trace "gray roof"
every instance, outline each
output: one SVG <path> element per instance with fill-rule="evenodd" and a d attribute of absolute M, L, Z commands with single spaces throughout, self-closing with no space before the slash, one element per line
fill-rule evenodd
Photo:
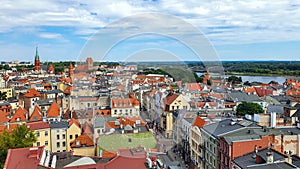
<path fill-rule="evenodd" d="M 296 169 L 297 167 L 288 163 L 289 162 L 280 162 L 278 163 L 264 164 L 252 166 L 246 167 L 249 169 Z"/>
<path fill-rule="evenodd" d="M 134 129 L 132 128 L 129 124 L 125 126 L 124 129 L 126 131 L 130 131 Z"/>
<path fill-rule="evenodd" d="M 268 113 L 275 112 L 278 114 L 283 114 L 284 112 L 284 106 L 282 105 L 270 105 L 267 107 L 267 111 Z"/>
<path fill-rule="evenodd" d="M 232 93 L 228 93 L 229 99 L 230 99 L 236 102 L 250 102 L 261 101 L 261 100 L 257 95 L 251 94 L 246 94 L 245 92 L 239 91 L 232 91 Z"/>
<path fill-rule="evenodd" d="M 56 100 L 54 99 L 46 99 L 44 100 L 37 100 L 36 103 L 40 106 L 45 106 L 49 105 L 49 106 Z"/>
<path fill-rule="evenodd" d="M 1 100 L 0 102 L 0 106 L 6 105 L 10 105 L 10 103 L 4 100 Z"/>
<path fill-rule="evenodd" d="M 251 153 L 250 153 L 240 157 L 234 159 L 234 163 L 241 167 L 243 169 L 247 169 L 249 165 L 250 166 L 253 165 L 257 165 L 255 156 L 256 156 L 254 152 L 253 152 Z M 286 158 L 286 157 L 275 151 L 271 149 L 270 151 L 274 152 L 273 153 L 273 158 L 274 162 L 282 160 Z M 264 163 L 267 161 L 266 153 L 270 150 L 267 149 L 259 150 L 257 154 L 260 156 Z"/>
<path fill-rule="evenodd" d="M 51 122 L 50 125 L 50 129 L 54 129 L 67 128 L 68 126 L 68 122 L 64 121 L 59 121 L 61 122 Z"/>
<path fill-rule="evenodd" d="M 94 120 L 94 128 L 104 128 L 105 126 L 106 120 L 104 116 L 96 116 Z"/>
<path fill-rule="evenodd" d="M 193 123 L 195 118 L 184 118 L 188 123 L 192 124 Z"/>
<path fill-rule="evenodd" d="M 269 128 L 264 130 L 263 128 L 244 128 L 244 129 L 236 131 L 235 132 L 224 135 L 224 138 L 228 144 L 230 144 L 235 141 L 237 141 L 244 140 L 242 141 L 248 140 L 252 140 L 261 139 L 261 136 L 270 135 L 275 134 L 273 135 L 277 135 L 281 133 L 279 130 L 275 129 L 273 129 Z"/>
<path fill-rule="evenodd" d="M 207 132 L 215 136 L 216 137 L 220 136 L 229 132 L 236 131 L 234 130 L 239 130 L 246 127 L 258 127 L 255 122 L 249 121 L 244 119 L 240 121 L 236 121 L 236 123 L 232 125 L 232 122 L 234 122 L 230 119 L 226 119 L 218 122 L 212 123 L 204 126 L 203 129 Z"/>

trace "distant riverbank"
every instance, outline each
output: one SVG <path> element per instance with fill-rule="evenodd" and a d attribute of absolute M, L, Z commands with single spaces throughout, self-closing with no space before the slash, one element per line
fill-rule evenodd
<path fill-rule="evenodd" d="M 226 73 L 225 78 L 227 78 L 233 75 L 239 77 L 241 77 L 243 82 L 249 81 L 250 82 L 256 82 L 269 83 L 271 81 L 275 81 L 279 83 L 279 84 L 283 84 L 286 80 L 288 78 L 296 78 L 294 77 L 288 76 L 272 75 L 257 74 L 257 75 L 240 74 L 227 74 Z M 203 73 L 199 73 L 198 71 L 197 75 L 199 76 L 203 75 Z"/>

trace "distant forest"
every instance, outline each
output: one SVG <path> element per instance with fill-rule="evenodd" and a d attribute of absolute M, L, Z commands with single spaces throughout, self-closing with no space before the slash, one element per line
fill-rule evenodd
<path fill-rule="evenodd" d="M 269 76 L 275 75 L 279 76 L 283 75 L 294 76 L 300 76 L 300 61 L 223 61 L 222 64 L 224 68 L 225 73 L 228 74 L 249 75 L 271 75 Z M 204 63 L 200 62 L 186 62 L 187 65 L 193 70 L 197 72 L 205 72 L 206 70 L 204 65 L 205 61 Z"/>
<path fill-rule="evenodd" d="M 224 68 L 224 72 L 229 75 L 250 75 L 281 76 L 300 76 L 300 61 L 223 61 L 222 64 Z M 173 67 L 180 67 L 181 69 L 190 70 L 194 72 L 200 72 L 204 73 L 207 71 L 205 65 L 209 64 L 212 65 L 212 63 L 218 63 L 216 62 L 211 62 L 189 61 L 184 62 L 144 62 L 138 63 L 140 71 L 148 67 L 154 67 L 162 69 L 166 68 L 169 72 L 175 68 Z M 64 67 L 69 67 L 70 61 L 66 62 L 45 62 L 40 65 L 48 65 L 53 64 L 57 72 L 63 71 Z M 23 68 L 32 69 L 34 65 L 30 65 L 26 66 L 18 66 L 16 67 L 19 72 Z M 0 64 L 0 70 L 7 70 L 11 68 L 6 64 Z M 131 63 L 104 62 L 109 65 L 129 64 Z M 98 65 L 102 63 L 99 62 L 94 62 L 94 65 Z M 73 66 L 77 62 L 72 62 Z M 137 64 L 136 62 L 131 64 Z"/>

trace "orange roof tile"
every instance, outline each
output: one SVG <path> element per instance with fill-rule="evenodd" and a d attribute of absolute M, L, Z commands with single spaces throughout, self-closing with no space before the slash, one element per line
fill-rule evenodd
<path fill-rule="evenodd" d="M 28 116 L 28 111 L 26 109 L 19 107 L 15 112 L 15 113 L 11 119 L 10 118 L 10 122 L 25 121 L 27 120 Z"/>
<path fill-rule="evenodd" d="M 80 125 L 78 121 L 74 118 L 73 118 L 69 121 L 69 125 L 70 127 L 73 123 L 74 124 L 80 128 Z"/>
<path fill-rule="evenodd" d="M 38 122 L 31 122 L 27 123 L 27 126 L 29 126 L 31 130 L 36 130 L 50 128 L 50 124 L 47 122 L 40 121 Z"/>
<path fill-rule="evenodd" d="M 201 91 L 202 89 L 201 85 L 198 83 L 186 83 L 186 88 L 187 86 L 188 91 Z"/>
<path fill-rule="evenodd" d="M 40 97 L 41 96 L 39 92 L 34 88 L 30 88 L 24 96 L 30 98 L 36 97 Z"/>
<path fill-rule="evenodd" d="M 138 106 L 139 105 L 139 101 L 135 100 L 137 99 L 131 98 L 115 98 L 117 99 L 112 99 L 112 108 L 129 108 L 134 106 Z"/>
<path fill-rule="evenodd" d="M 60 116 L 60 108 L 56 102 L 53 102 L 49 108 L 47 112 L 47 117 L 56 117 Z"/>
<path fill-rule="evenodd" d="M 0 122 L 4 123 L 9 121 L 8 116 L 7 118 L 7 113 L 4 113 L 1 109 L 0 112 Z"/>
<path fill-rule="evenodd" d="M 32 114 L 31 115 L 29 119 L 29 121 L 38 121 L 42 120 L 43 115 L 41 109 L 36 105 L 34 109 Z"/>
<path fill-rule="evenodd" d="M 256 92 L 255 88 L 251 87 L 247 88 L 246 88 L 243 90 L 247 93 L 255 93 Z"/>
<path fill-rule="evenodd" d="M 84 147 L 82 146 L 87 147 L 94 146 L 94 142 L 93 141 L 89 136 L 85 135 L 81 135 L 79 136 L 75 139 L 75 140 L 71 142 L 71 147 L 73 148 L 80 147 Z M 77 142 L 79 142 L 79 145 L 77 145 Z"/>
<path fill-rule="evenodd" d="M 119 128 L 120 126 L 121 125 L 125 126 L 127 125 L 134 126 L 135 123 L 136 125 L 136 121 L 139 120 L 140 122 L 140 126 L 146 126 L 146 122 L 145 122 L 139 117 L 128 117 L 124 118 L 118 118 L 118 120 L 120 124 L 120 125 L 115 125 L 115 121 L 112 121 L 106 122 L 106 127 L 107 129 L 114 128 Z"/>
<path fill-rule="evenodd" d="M 198 126 L 196 127 L 202 128 L 205 124 L 206 123 L 205 120 L 204 121 L 201 117 L 197 116 L 194 121 L 193 125 L 191 126 Z"/>

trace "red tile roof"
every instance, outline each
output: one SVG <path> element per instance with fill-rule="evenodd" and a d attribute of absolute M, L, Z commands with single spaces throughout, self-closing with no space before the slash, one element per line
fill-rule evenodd
<path fill-rule="evenodd" d="M 166 98 L 166 105 L 170 105 L 171 104 L 176 100 L 179 95 L 177 94 L 169 94 Z"/>
<path fill-rule="evenodd" d="M 200 128 L 202 128 L 205 124 L 206 123 L 205 120 L 204 121 L 201 117 L 197 116 L 195 119 L 193 124 L 192 125 L 192 126 L 196 126 Z"/>
<path fill-rule="evenodd" d="M 40 121 L 38 122 L 31 122 L 27 123 L 27 126 L 29 126 L 31 130 L 38 130 L 43 129 L 50 128 L 50 124 L 47 122 Z"/>
<path fill-rule="evenodd" d="M 144 157 L 131 157 L 117 156 L 117 157 L 110 161 L 105 165 L 105 169 L 113 169 L 120 168 L 122 166 L 121 168 L 123 169 L 147 169 L 145 165 L 146 158 Z"/>
<path fill-rule="evenodd" d="M 120 126 L 121 125 L 125 126 L 130 125 L 130 126 L 134 126 L 135 123 L 136 125 L 136 121 L 139 120 L 140 122 L 140 126 L 146 126 L 146 122 L 145 122 L 139 117 L 128 117 L 124 118 L 118 118 L 118 120 L 120 124 L 120 125 L 116 125 L 115 126 L 115 121 L 110 121 L 106 123 L 106 127 L 107 129 L 114 128 L 119 128 Z"/>
<path fill-rule="evenodd" d="M 188 91 L 201 91 L 202 89 L 201 85 L 198 83 L 186 83 L 186 88 L 187 86 Z"/>
<path fill-rule="evenodd" d="M 112 108 L 130 108 L 134 106 L 138 106 L 139 105 L 139 101 L 135 100 L 137 99 L 131 98 L 115 98 L 117 99 L 112 99 Z"/>
<path fill-rule="evenodd" d="M 93 141 L 89 136 L 85 135 L 82 135 L 78 136 L 75 140 L 70 143 L 72 148 L 85 147 L 87 147 L 94 146 L 94 142 Z M 79 146 L 78 147 L 77 142 L 79 142 Z"/>
<path fill-rule="evenodd" d="M 30 88 L 24 96 L 30 98 L 36 97 L 40 97 L 41 96 L 39 92 L 34 88 Z"/>
<path fill-rule="evenodd" d="M 29 120 L 30 121 L 38 121 L 42 120 L 43 115 L 41 109 L 36 105 L 33 112 L 30 117 Z"/>
<path fill-rule="evenodd" d="M 15 113 L 11 119 L 10 118 L 10 122 L 25 121 L 28 119 L 28 114 L 29 114 L 27 110 L 23 108 L 19 107 L 15 112 Z"/>
<path fill-rule="evenodd" d="M 74 124 L 80 128 L 80 125 L 78 121 L 74 118 L 73 118 L 69 121 L 69 125 L 70 127 L 73 123 Z"/>
<path fill-rule="evenodd" d="M 5 123 L 3 122 L 8 122 L 9 120 L 7 116 L 7 113 L 4 113 L 1 109 L 0 111 L 0 122 Z"/>
<path fill-rule="evenodd" d="M 33 148 L 23 148 L 13 149 L 9 149 L 6 160 L 4 166 L 4 168 L 9 169 L 32 169 L 37 168 L 41 159 L 44 149 L 44 147 L 35 147 Z"/>
<path fill-rule="evenodd" d="M 267 89 L 255 87 L 256 92 L 259 97 L 267 96 L 268 95 L 272 95 L 273 94 L 273 90 L 271 89 Z"/>
<path fill-rule="evenodd" d="M 77 119 L 78 117 L 76 112 L 74 111 L 70 111 L 69 109 L 67 110 L 66 111 L 63 116 L 64 119 L 71 119 L 71 117 Z"/>
<path fill-rule="evenodd" d="M 81 134 L 85 135 L 84 134 L 88 135 L 92 135 L 93 133 L 92 129 L 88 122 L 85 122 L 83 126 L 83 133 Z"/>
<path fill-rule="evenodd" d="M 49 108 L 47 112 L 47 117 L 56 117 L 60 116 L 60 108 L 56 102 L 53 102 Z"/>

